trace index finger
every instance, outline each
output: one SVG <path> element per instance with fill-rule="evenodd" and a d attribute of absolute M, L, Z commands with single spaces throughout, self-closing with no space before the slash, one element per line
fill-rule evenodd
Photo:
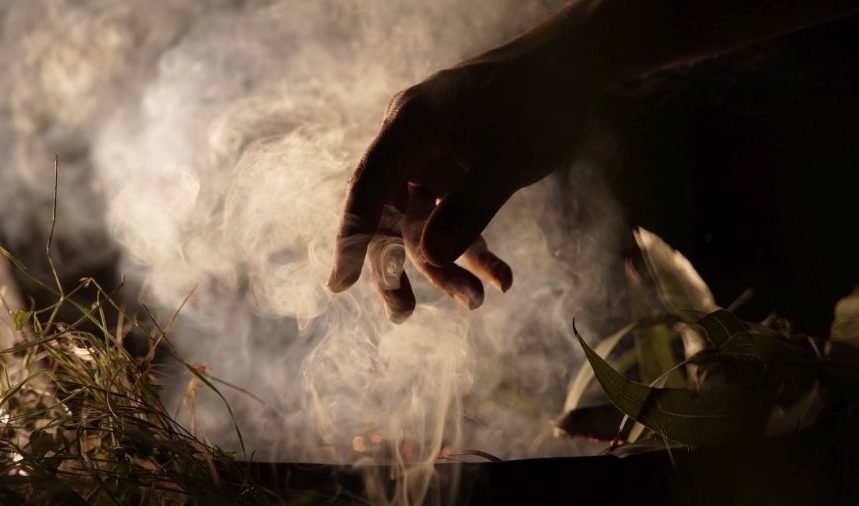
<path fill-rule="evenodd" d="M 369 243 L 377 231 L 385 204 L 391 201 L 398 188 L 406 183 L 406 169 L 409 165 L 407 157 L 414 147 L 414 129 L 402 121 L 393 121 L 378 135 L 358 165 L 350 182 L 344 211 L 336 243 L 334 267 L 329 278 L 328 285 L 333 292 L 341 292 L 353 285 L 359 278 Z"/>

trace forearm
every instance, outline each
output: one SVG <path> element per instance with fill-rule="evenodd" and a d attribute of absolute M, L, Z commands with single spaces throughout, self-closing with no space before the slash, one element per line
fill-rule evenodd
<path fill-rule="evenodd" d="M 550 41 L 551 52 L 575 53 L 599 80 L 608 84 L 652 70 L 701 59 L 760 41 L 848 15 L 859 10 L 859 3 L 855 0 L 579 0 L 572 3 L 525 38 L 531 37 L 541 41 Z"/>

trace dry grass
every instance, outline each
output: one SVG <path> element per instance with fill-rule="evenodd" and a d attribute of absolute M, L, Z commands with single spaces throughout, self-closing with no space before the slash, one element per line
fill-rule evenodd
<path fill-rule="evenodd" d="M 10 310 L 15 345 L 0 351 L 0 504 L 268 504 L 285 502 L 250 478 L 249 467 L 178 423 L 162 405 L 156 371 L 164 359 L 156 360 L 156 351 L 181 365 L 192 376 L 185 404 L 193 405 L 197 385 L 205 386 L 220 395 L 203 366 L 188 364 L 175 353 L 168 336 L 179 310 L 167 322 L 161 323 L 146 309 L 143 321 L 128 313 L 114 299 L 115 290 L 111 294 L 91 278 L 81 279 L 73 289 L 65 290 L 50 254 L 56 211 L 56 192 L 51 233 L 45 247 L 53 283 L 38 279 L 2 246 L 0 252 L 18 271 L 50 294 L 55 302 L 48 307 Z M 125 343 L 131 334 L 144 337 L 149 350 L 141 356 L 132 355 Z M 76 317 L 72 322 L 60 322 L 57 315 L 70 310 Z"/>
<path fill-rule="evenodd" d="M 21 342 L 0 352 L 5 368 L 0 383 L 0 503 L 12 499 L 36 504 L 85 502 L 96 504 L 272 503 L 280 501 L 250 480 L 244 465 L 176 422 L 162 405 L 157 375 L 156 350 L 165 350 L 170 359 L 178 361 L 191 375 L 193 384 L 217 390 L 203 368 L 185 362 L 172 351 L 168 336 L 174 318 L 162 325 L 149 315 L 144 323 L 127 314 L 94 279 L 84 279 L 68 293 L 43 285 L 57 295 L 57 303 L 42 309 L 13 312 L 13 320 Z M 133 357 L 123 342 L 132 332 L 149 340 L 148 353 Z M 81 317 L 70 323 L 58 322 L 56 316 L 63 306 L 73 308 Z M 109 327 L 109 311 L 117 323 Z M 196 388 L 188 388 L 191 402 Z M 90 304 L 78 302 L 89 297 Z"/>

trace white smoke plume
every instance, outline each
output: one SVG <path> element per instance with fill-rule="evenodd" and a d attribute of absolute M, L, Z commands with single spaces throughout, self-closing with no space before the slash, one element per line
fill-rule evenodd
<path fill-rule="evenodd" d="M 188 361 L 206 363 L 214 376 L 252 391 L 260 400 L 225 389 L 248 445 L 258 460 L 358 463 L 373 461 L 373 448 L 385 447 L 389 459 L 417 469 L 402 488 L 418 499 L 440 450 L 480 449 L 504 458 L 577 454 L 583 449 L 551 437 L 551 421 L 561 410 L 567 385 L 582 360 L 568 333 L 573 315 L 592 336 L 624 318 L 623 301 L 617 298 L 620 216 L 600 183 L 596 168 L 582 161 L 568 172 L 516 194 L 485 234 L 492 248 L 514 268 L 514 287 L 504 296 L 488 290 L 484 306 L 470 314 L 411 273 L 419 305 L 412 319 L 399 326 L 388 323 L 381 303 L 366 278 L 345 294 L 333 295 L 324 288 L 333 255 L 333 242 L 349 171 L 377 130 L 390 95 L 442 68 L 505 41 L 559 7 L 559 0 L 428 0 L 140 1 L 0 0 L 2 31 L 0 91 L 10 102 L 0 105 L 0 187 L 2 235 L 15 242 L 44 229 L 51 192 L 51 157 L 58 152 L 62 163 L 59 233 L 71 257 L 86 258 L 119 248 L 122 271 L 142 285 L 141 298 L 166 312 L 197 287 L 172 338 Z M 201 391 L 197 427 L 213 441 L 235 450 L 237 443 L 224 407 Z M 172 384 L 174 395 L 181 395 L 181 377 Z"/>

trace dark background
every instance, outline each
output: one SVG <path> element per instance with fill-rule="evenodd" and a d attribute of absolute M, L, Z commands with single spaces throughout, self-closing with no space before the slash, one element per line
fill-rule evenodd
<path fill-rule="evenodd" d="M 792 320 L 807 331 L 827 336 L 835 302 L 859 284 L 859 63 L 859 15 L 677 69 L 652 74 L 619 87 L 601 99 L 593 116 L 592 137 L 610 139 L 609 145 L 594 151 L 608 169 L 615 193 L 626 208 L 629 225 L 641 225 L 658 234 L 690 259 L 716 294 L 717 303 L 726 306 L 748 287 L 756 293 L 739 311 L 740 316 L 758 321 L 774 311 Z"/>

